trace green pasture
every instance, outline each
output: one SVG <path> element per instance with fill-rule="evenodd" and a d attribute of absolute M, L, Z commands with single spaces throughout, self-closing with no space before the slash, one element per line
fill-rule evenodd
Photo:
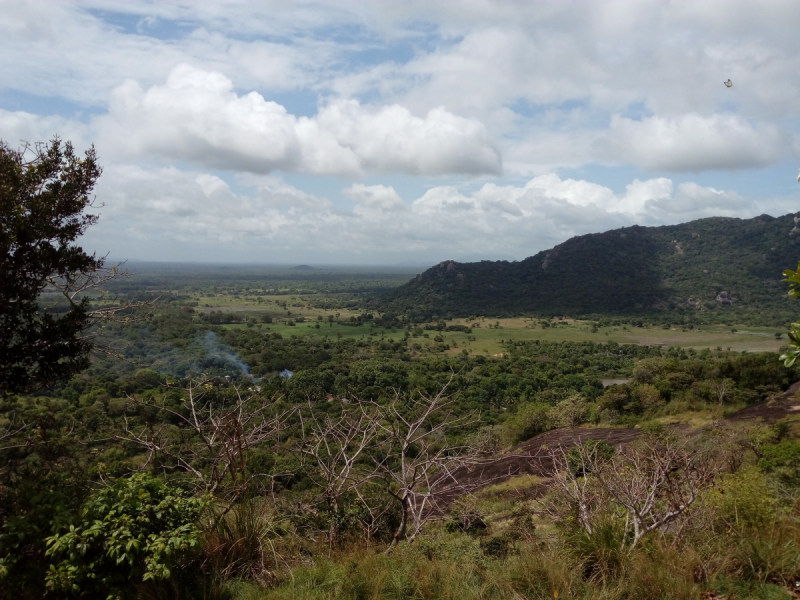
<path fill-rule="evenodd" d="M 692 329 L 664 329 L 656 327 L 641 328 L 628 326 L 600 327 L 593 333 L 591 323 L 583 321 L 566 321 L 544 329 L 533 320 L 521 319 L 480 319 L 471 323 L 460 319 L 451 323 L 472 325 L 472 334 L 454 333 L 444 333 L 445 343 L 451 338 L 458 344 L 458 348 L 451 348 L 450 353 L 459 352 L 465 348 L 472 353 L 493 354 L 502 352 L 501 340 L 525 341 L 530 340 L 559 341 L 612 341 L 623 344 L 675 346 L 700 349 L 704 348 L 743 351 L 776 351 L 786 343 L 786 338 L 776 339 L 774 328 L 742 328 L 719 326 L 710 326 Z"/>
<path fill-rule="evenodd" d="M 591 322 L 570 320 L 549 322 L 550 326 L 544 328 L 538 319 L 524 318 L 495 319 L 479 317 L 475 319 L 456 319 L 447 321 L 446 325 L 466 325 L 472 329 L 472 333 L 410 330 L 409 346 L 413 353 L 442 352 L 443 346 L 450 346 L 444 353 L 455 356 L 466 350 L 468 354 L 499 355 L 504 351 L 503 341 L 611 341 L 623 344 L 655 345 L 756 352 L 777 350 L 786 343 L 786 337 L 776 338 L 777 328 L 710 325 L 692 329 L 678 328 L 615 326 L 594 328 Z M 231 329 L 254 327 L 265 333 L 279 333 L 284 336 L 303 336 L 334 339 L 401 340 L 406 337 L 407 330 L 378 327 L 368 320 L 357 326 L 349 326 L 349 319 L 364 312 L 355 308 L 324 309 L 319 307 L 320 302 L 334 295 L 319 293 L 275 294 L 256 296 L 245 293 L 237 295 L 225 292 L 213 294 L 204 291 L 193 296 L 200 314 L 215 311 L 250 314 L 254 317 L 271 316 L 273 323 L 222 325 Z"/>
<path fill-rule="evenodd" d="M 465 349 L 470 354 L 499 355 L 504 351 L 503 340 L 522 341 L 539 340 L 548 341 L 584 341 L 605 342 L 612 341 L 623 344 L 655 345 L 757 352 L 776 351 L 786 343 L 785 336 L 777 340 L 774 328 L 742 328 L 719 326 L 710 326 L 688 330 L 652 327 L 642 328 L 628 326 L 600 327 L 593 333 L 591 322 L 569 321 L 544 328 L 529 319 L 480 319 L 474 321 L 458 320 L 447 321 L 447 325 L 466 325 L 472 328 L 472 333 L 425 330 L 420 334 L 410 331 L 409 344 L 411 349 L 418 352 L 439 352 L 443 345 L 449 346 L 448 355 L 461 354 Z M 255 327 L 266 333 L 279 333 L 284 336 L 303 336 L 334 339 L 402 340 L 406 335 L 406 329 L 377 327 L 368 321 L 357 327 L 344 324 L 356 311 L 312 309 L 296 309 L 290 318 L 302 317 L 310 322 L 297 323 L 293 326 L 284 321 L 252 325 L 236 324 L 223 326 L 229 328 Z M 334 322 L 328 322 L 328 316 L 339 313 Z M 434 340 L 438 336 L 442 338 L 441 342 Z M 324 320 L 317 320 L 320 315 Z"/>

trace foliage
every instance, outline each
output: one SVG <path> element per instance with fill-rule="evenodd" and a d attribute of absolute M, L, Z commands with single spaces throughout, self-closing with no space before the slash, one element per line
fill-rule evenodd
<path fill-rule="evenodd" d="M 714 529 L 753 530 L 767 526 L 773 522 L 779 502 L 770 488 L 770 480 L 755 468 L 746 468 L 738 472 L 722 476 L 716 488 L 710 492 L 704 500 L 705 507 L 711 507 L 714 517 Z"/>
<path fill-rule="evenodd" d="M 226 579 L 238 578 L 255 581 L 264 586 L 274 582 L 278 566 L 279 549 L 276 545 L 286 532 L 284 527 L 286 519 L 277 513 L 274 505 L 265 498 L 255 496 L 244 499 L 224 514 L 220 507 L 214 507 L 215 518 L 209 520 L 213 524 L 204 531 L 203 550 L 207 564 L 213 572 Z"/>
<path fill-rule="evenodd" d="M 42 384 L 64 379 L 88 366 L 88 353 L 91 347 L 90 340 L 80 335 L 88 323 L 89 302 L 86 297 L 73 302 L 61 316 L 42 310 L 39 304 L 40 295 L 55 278 L 70 280 L 96 271 L 103 266 L 103 260 L 87 254 L 73 243 L 98 217 L 83 213 L 91 204 L 90 194 L 102 170 L 97 164 L 94 148 L 90 148 L 82 160 L 75 154 L 70 143 L 63 144 L 57 137 L 50 144 L 15 150 L 0 141 L 0 285 L 0 392 L 28 390 Z"/>
<path fill-rule="evenodd" d="M 590 474 L 592 470 L 590 465 L 581 459 L 582 455 L 595 457 L 601 463 L 607 461 L 613 456 L 615 451 L 613 446 L 609 445 L 605 440 L 588 440 L 579 447 L 573 447 L 567 453 L 567 467 L 577 476 L 584 476 Z"/>
<path fill-rule="evenodd" d="M 136 583 L 168 579 L 180 559 L 198 546 L 200 532 L 195 522 L 207 503 L 205 499 L 189 497 L 180 489 L 166 484 L 150 475 L 143 473 L 119 480 L 91 496 L 81 511 L 81 519 L 66 530 L 47 539 L 47 555 L 61 561 L 51 567 L 46 579 L 49 589 L 79 596 L 116 598 L 135 597 Z"/>
<path fill-rule="evenodd" d="M 792 366 L 800 354 L 800 322 L 792 322 L 788 334 L 791 348 L 785 353 L 781 357 L 786 366 Z M 793 299 L 800 297 L 800 264 L 798 264 L 798 269 L 794 271 L 790 269 L 785 270 L 783 273 L 786 278 L 782 281 L 790 283 L 789 296 Z"/>
<path fill-rule="evenodd" d="M 794 523 L 787 499 L 797 495 L 791 427 L 725 436 L 716 425 L 713 449 L 722 457 L 735 452 L 720 483 L 723 494 L 701 492 L 689 515 L 647 534 L 630 550 L 632 534 L 625 531 L 623 509 L 611 501 L 592 523 L 594 533 L 575 531 L 569 519 L 552 521 L 533 511 L 529 499 L 551 484 L 533 476 L 523 485 L 495 486 L 485 491 L 455 486 L 451 491 L 463 500 L 427 497 L 434 479 L 415 487 L 411 511 L 438 503 L 388 556 L 381 555 L 401 526 L 403 510 L 390 493 L 399 487 L 375 476 L 383 469 L 397 469 L 401 462 L 396 433 L 385 429 L 399 414 L 411 423 L 419 416 L 419 398 L 433 398 L 449 381 L 447 408 L 422 422 L 421 435 L 446 425 L 404 452 L 410 467 L 442 450 L 447 459 L 470 447 L 486 462 L 508 445 L 550 430 L 589 422 L 602 427 L 639 424 L 653 438 L 669 437 L 674 419 L 706 423 L 788 388 L 799 371 L 776 360 L 777 355 L 590 342 L 502 341 L 501 352 L 492 356 L 414 351 L 414 336 L 448 335 L 449 321 L 413 322 L 406 315 L 362 312 L 318 321 L 352 329 L 355 335 L 306 337 L 307 323 L 282 336 L 264 325 L 262 315 L 284 320 L 309 299 L 262 295 L 278 280 L 247 283 L 237 271 L 215 282 L 188 277 L 169 289 L 165 277 L 150 279 L 146 290 L 166 296 L 148 322 L 108 324 L 102 335 L 127 357 L 120 363 L 98 358 L 87 371 L 42 391 L 43 396 L 6 396 L 0 402 L 0 555 L 6 570 L 0 597 L 34 598 L 61 593 L 40 588 L 51 565 L 57 574 L 69 563 L 67 554 L 45 556 L 45 538 L 69 536 L 72 522 L 77 536 L 92 527 L 80 511 L 87 493 L 108 481 L 151 466 L 171 490 L 187 490 L 231 457 L 243 478 L 221 477 L 195 546 L 165 559 L 170 578 L 144 581 L 143 557 L 136 577 L 127 561 L 116 570 L 138 597 L 201 597 L 350 598 L 477 598 L 552 597 L 557 589 L 561 598 L 695 598 L 707 590 L 748 589 L 752 597 L 792 573 L 791 532 L 772 547 L 760 532 Z M 246 398 L 265 398 L 281 418 L 273 436 L 248 437 Z M 203 307 L 197 299 L 219 292 L 219 304 L 244 300 L 251 305 L 235 315 L 240 322 L 214 324 Z M 97 577 L 107 577 L 116 560 L 101 553 L 99 539 L 90 539 L 83 559 L 101 565 Z M 203 372 L 201 409 L 204 427 L 193 426 L 189 386 Z M 347 433 L 370 433 L 358 419 L 380 416 L 381 429 L 367 435 L 364 447 Z M 78 582 L 82 593 L 104 597 L 110 592 L 88 576 Z M 571 469 L 576 482 L 590 481 L 589 493 L 598 492 L 597 478 L 580 467 Z M 220 463 L 201 450 L 210 439 L 222 451 Z M 547 443 L 581 434 L 579 430 L 547 433 Z M 406 328 L 393 341 L 371 333 Z M 446 422 L 480 412 L 481 422 L 465 419 L 453 428 Z M 143 445 L 121 440 L 126 429 L 139 435 Z M 328 444 L 318 458 L 308 455 L 318 441 Z M 295 372 L 291 380 L 274 376 L 283 367 Z M 715 535 L 699 535 L 690 518 Z M 624 447 L 613 461 L 627 465 Z M 471 319 L 473 333 L 488 324 Z M 132 297 L 142 291 L 120 282 Z M 270 301 L 282 310 L 255 308 Z M 759 487 L 771 492 L 765 505 Z M 536 439 L 519 449 L 539 447 Z M 285 284 L 305 285 L 299 278 Z"/>

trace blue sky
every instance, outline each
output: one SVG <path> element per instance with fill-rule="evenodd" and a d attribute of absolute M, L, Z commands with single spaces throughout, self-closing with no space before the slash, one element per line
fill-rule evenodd
<path fill-rule="evenodd" d="M 576 235 L 635 224 L 671 224 L 709 216 L 752 217 L 766 212 L 775 216 L 800 210 L 800 77 L 800 4 L 793 0 L 769 2 L 706 1 L 510 2 L 469 0 L 441 2 L 290 2 L 0 1 L 0 138 L 12 144 L 60 137 L 82 148 L 95 144 L 105 170 L 96 190 L 100 220 L 84 238 L 84 246 L 119 259 L 239 262 L 385 264 L 442 260 L 521 259 Z"/>

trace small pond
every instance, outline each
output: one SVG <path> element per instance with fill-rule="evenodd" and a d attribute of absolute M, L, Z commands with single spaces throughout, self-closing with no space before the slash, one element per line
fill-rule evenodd
<path fill-rule="evenodd" d="M 601 379 L 601 382 L 604 388 L 613 385 L 619 385 L 627 383 L 632 380 L 629 378 L 611 378 L 609 379 Z"/>

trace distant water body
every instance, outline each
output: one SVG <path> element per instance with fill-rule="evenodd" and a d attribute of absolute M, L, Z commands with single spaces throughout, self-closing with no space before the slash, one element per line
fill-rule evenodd
<path fill-rule="evenodd" d="M 621 385 L 629 382 L 632 380 L 629 378 L 612 378 L 610 379 L 602 379 L 601 382 L 604 388 L 613 385 Z"/>

